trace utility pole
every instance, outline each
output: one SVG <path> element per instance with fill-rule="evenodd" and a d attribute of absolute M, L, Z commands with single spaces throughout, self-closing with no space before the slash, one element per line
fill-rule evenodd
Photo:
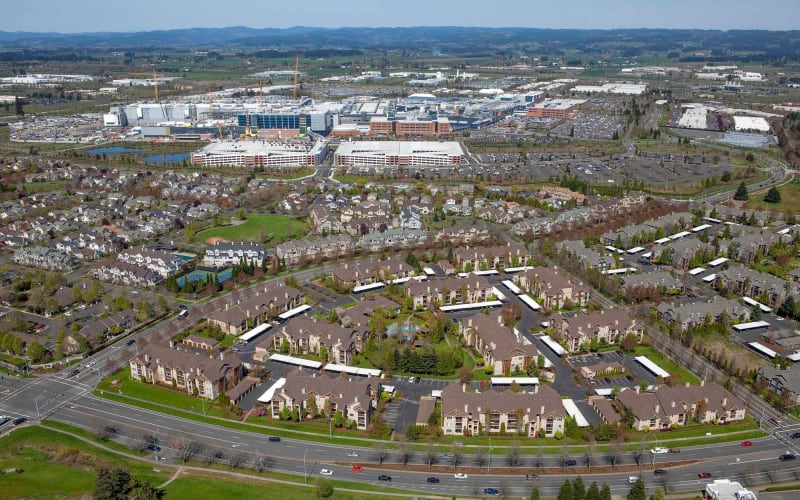
<path fill-rule="evenodd" d="M 304 483 L 308 484 L 307 483 L 307 472 L 306 461 L 306 457 L 308 450 L 306 449 L 304 453 L 303 459 L 304 475 Z"/>

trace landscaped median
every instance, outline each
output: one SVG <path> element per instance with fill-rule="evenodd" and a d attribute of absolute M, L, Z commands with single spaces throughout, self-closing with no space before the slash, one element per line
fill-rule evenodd
<path fill-rule="evenodd" d="M 94 394 L 109 400 L 179 417 L 229 428 L 309 441 L 361 447 L 371 447 L 378 443 L 390 450 L 398 447 L 397 441 L 370 438 L 365 434 L 344 429 L 333 429 L 333 437 L 329 436 L 330 429 L 327 423 L 322 421 L 288 422 L 266 420 L 262 417 L 244 418 L 227 409 L 173 389 L 130 380 L 126 369 L 102 381 Z M 657 445 L 663 446 L 686 447 L 754 439 L 765 435 L 749 416 L 744 422 L 722 426 L 712 425 L 697 425 L 654 434 L 629 434 L 628 441 L 619 444 L 624 451 L 632 451 L 642 446 L 651 447 Z M 491 445 L 500 453 L 512 446 L 518 446 L 521 454 L 525 455 L 562 453 L 565 441 L 553 438 L 529 439 L 512 436 L 492 436 Z M 459 436 L 443 436 L 432 442 L 423 441 L 411 443 L 409 447 L 418 452 L 426 450 L 428 446 L 433 446 L 440 452 L 449 452 L 456 441 L 468 448 L 480 448 L 490 445 L 488 436 L 463 437 Z M 571 453 L 579 453 L 586 449 L 586 444 L 580 441 L 568 439 L 566 443 Z M 607 441 L 594 446 L 594 452 L 603 452 L 615 445 Z"/>

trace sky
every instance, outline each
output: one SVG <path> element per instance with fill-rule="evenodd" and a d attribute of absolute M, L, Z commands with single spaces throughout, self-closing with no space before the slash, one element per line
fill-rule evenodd
<path fill-rule="evenodd" d="M 65 32 L 119 31 L 124 32 L 181 28 L 243 26 L 258 28 L 284 28 L 294 26 L 336 27 L 463 26 L 603 29 L 624 28 L 768 29 L 785 30 L 800 28 L 800 0 L 569 0 L 565 2 L 554 0 L 308 0 L 299 1 L 275 0 L 239 0 L 231 2 L 216 0 L 79 0 L 75 2 L 60 0 L 35 0 L 31 3 L 23 1 L 8 2 L 0 19 L 0 31 Z"/>

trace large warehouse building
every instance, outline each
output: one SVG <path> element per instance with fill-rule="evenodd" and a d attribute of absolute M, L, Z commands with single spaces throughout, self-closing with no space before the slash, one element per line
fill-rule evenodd
<path fill-rule="evenodd" d="M 457 142 L 437 142 L 363 141 L 341 143 L 335 154 L 335 165 L 340 166 L 448 166 L 459 165 L 465 162 L 465 156 L 463 150 Z"/>
<path fill-rule="evenodd" d="M 209 144 L 192 155 L 192 164 L 200 166 L 229 166 L 262 167 L 267 168 L 312 166 L 319 164 L 324 158 L 327 151 L 327 141 L 320 141 L 312 142 L 308 140 L 296 141 L 258 141 L 222 141 Z"/>

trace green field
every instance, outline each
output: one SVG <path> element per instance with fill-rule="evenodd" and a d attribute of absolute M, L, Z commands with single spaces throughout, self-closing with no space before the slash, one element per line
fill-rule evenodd
<path fill-rule="evenodd" d="M 636 348 L 635 353 L 640 356 L 646 356 L 652 361 L 671 374 L 677 377 L 677 382 L 681 384 L 688 383 L 696 386 L 699 382 L 698 378 L 688 370 L 678 365 L 672 360 L 649 346 L 641 346 Z"/>
<path fill-rule="evenodd" d="M 78 498 L 93 491 L 96 471 L 99 467 L 123 468 L 129 471 L 133 477 L 157 485 L 163 483 L 169 476 L 169 472 L 153 472 L 151 464 L 135 463 L 106 451 L 100 450 L 89 444 L 51 430 L 34 426 L 17 429 L 0 439 L 0 470 L 15 468 L 23 469 L 23 473 L 14 473 L 0 476 L 0 498 Z"/>
<path fill-rule="evenodd" d="M 267 241 L 278 242 L 303 235 L 305 231 L 305 223 L 290 216 L 261 214 L 248 216 L 245 222 L 237 225 L 217 227 L 200 232 L 197 237 L 199 241 L 205 241 L 209 238 L 215 237 L 230 241 L 263 242 Z"/>
<path fill-rule="evenodd" d="M 316 487 L 295 486 L 281 483 L 267 483 L 259 481 L 238 480 L 234 481 L 219 479 L 211 481 L 207 478 L 199 477 L 180 477 L 164 489 L 167 493 L 166 498 L 207 498 L 270 499 L 279 498 L 283 500 L 304 500 L 316 497 Z M 375 498 L 375 494 L 365 493 L 361 494 L 335 491 L 330 498 L 334 500 L 355 500 Z"/>
<path fill-rule="evenodd" d="M 746 203 L 746 208 L 774 212 L 779 212 L 789 214 L 800 215 L 800 183 L 794 181 L 777 187 L 781 195 L 781 201 L 778 203 L 767 203 L 762 200 L 768 191 L 766 190 L 750 193 L 750 200 Z"/>

